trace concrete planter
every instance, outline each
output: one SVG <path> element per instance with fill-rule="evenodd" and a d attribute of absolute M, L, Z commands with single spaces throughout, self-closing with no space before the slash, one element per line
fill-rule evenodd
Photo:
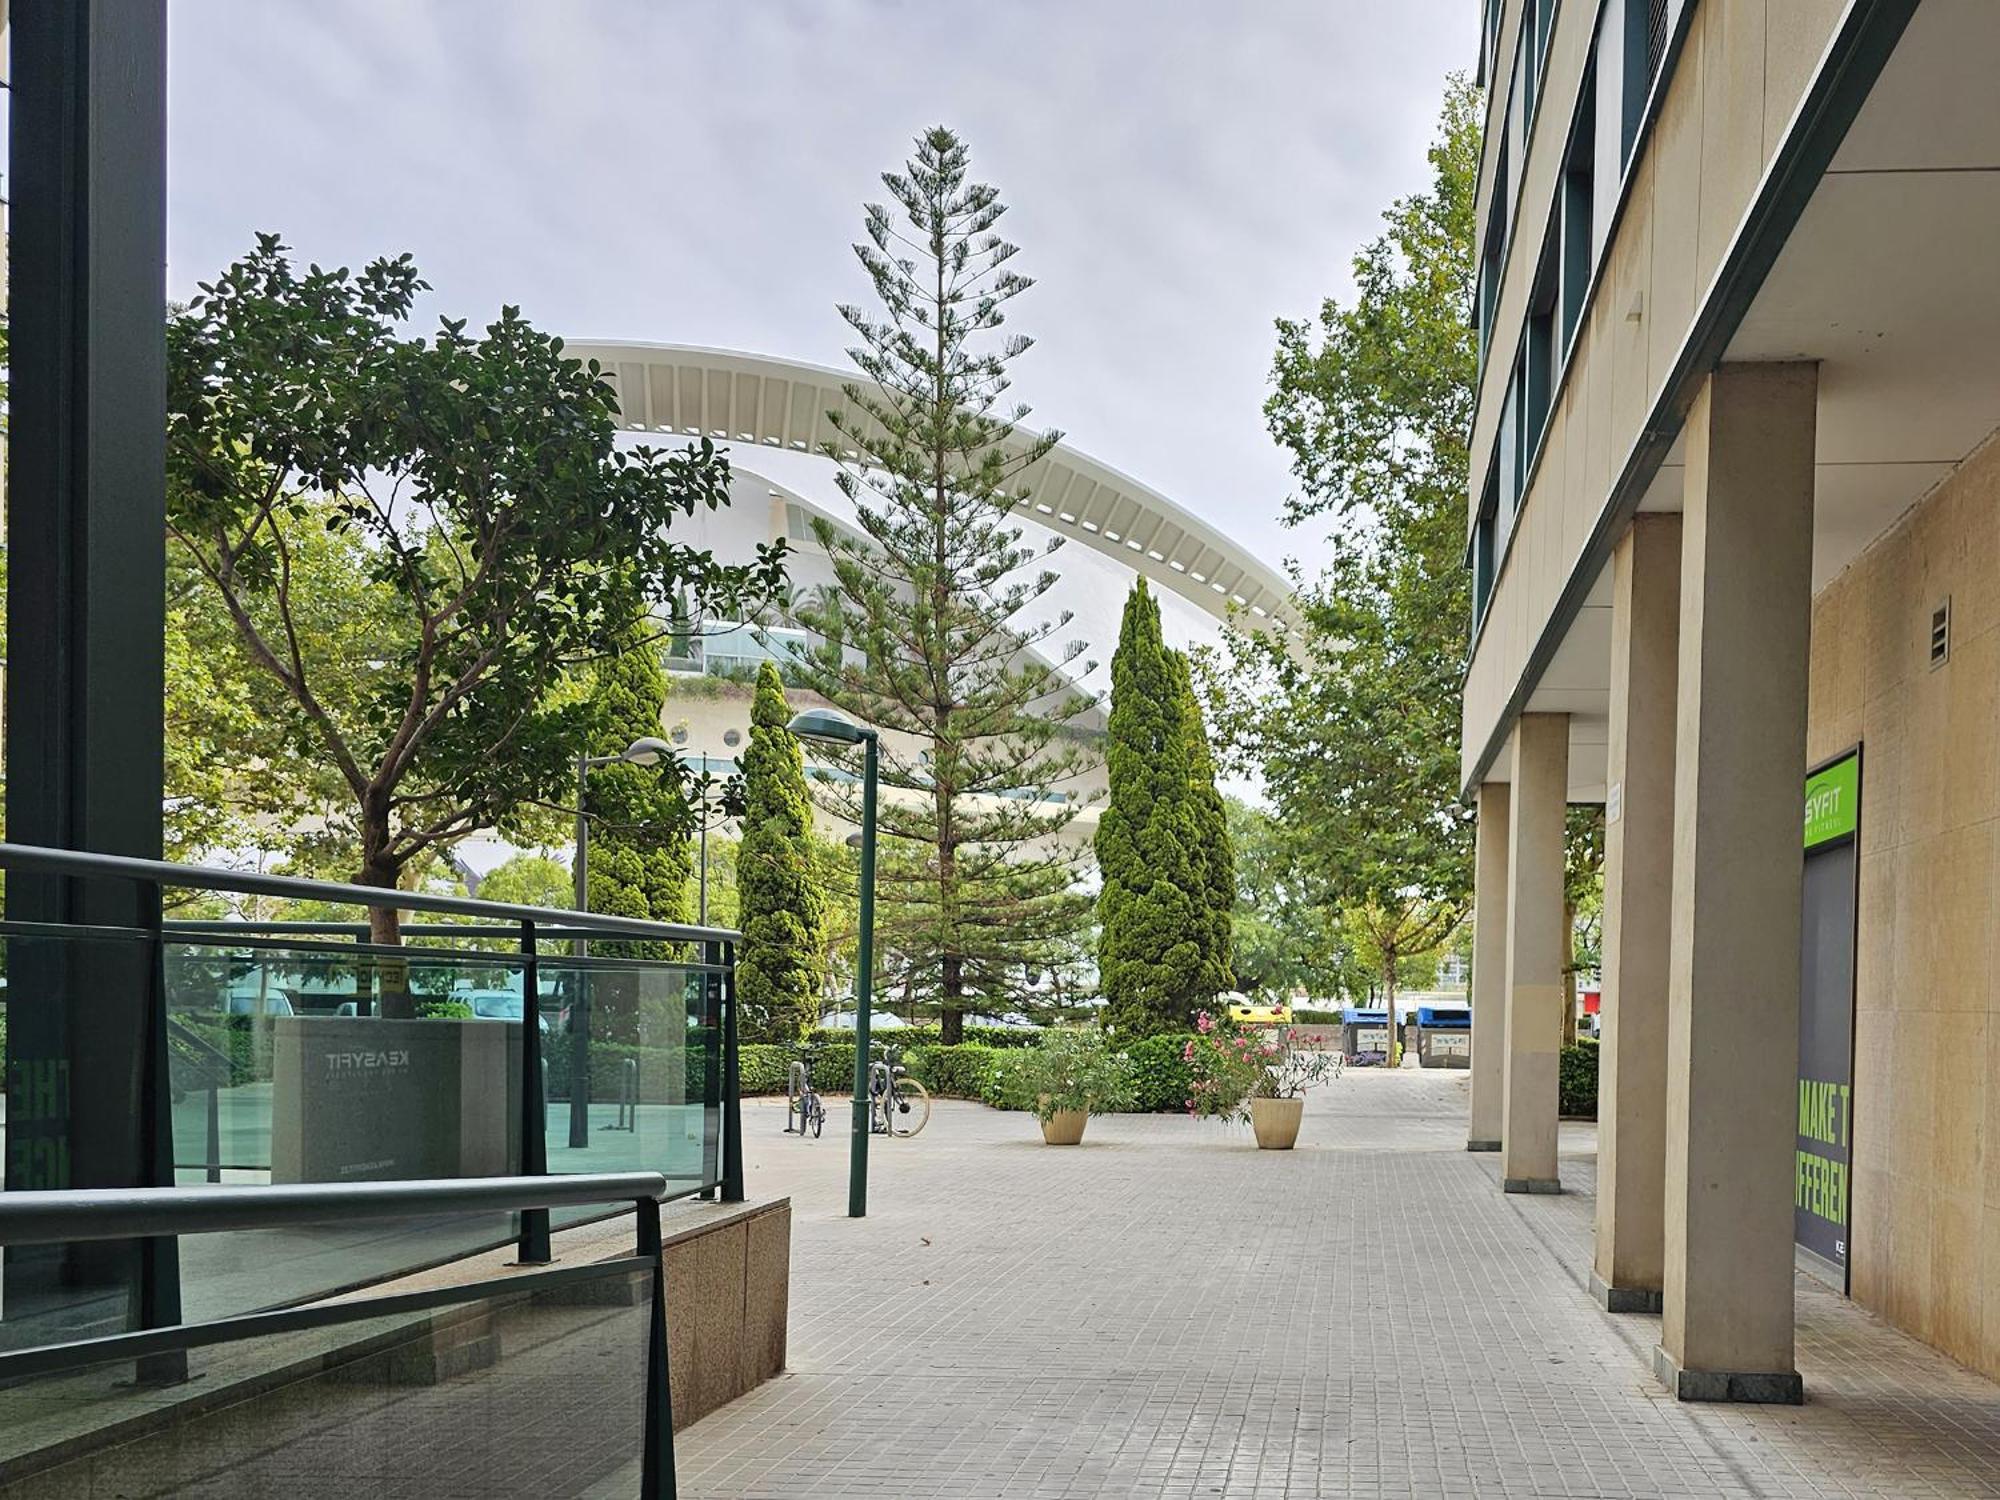
<path fill-rule="evenodd" d="M 1089 1116 L 1085 1110 L 1057 1110 L 1040 1122 L 1045 1144 L 1054 1145 L 1075 1145 L 1081 1143 Z"/>
<path fill-rule="evenodd" d="M 1304 1102 L 1302 1098 L 1257 1098 L 1250 1100 L 1252 1123 L 1259 1149 L 1288 1150 L 1293 1148 L 1301 1127 Z"/>

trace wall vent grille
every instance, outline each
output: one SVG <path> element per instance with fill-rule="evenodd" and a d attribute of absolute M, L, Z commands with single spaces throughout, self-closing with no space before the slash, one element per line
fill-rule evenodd
<path fill-rule="evenodd" d="M 1950 647 L 1950 622 L 1951 604 L 1950 597 L 1946 596 L 1932 611 L 1930 622 L 1929 647 L 1929 666 L 1934 669 L 1942 665 L 1948 660 Z"/>

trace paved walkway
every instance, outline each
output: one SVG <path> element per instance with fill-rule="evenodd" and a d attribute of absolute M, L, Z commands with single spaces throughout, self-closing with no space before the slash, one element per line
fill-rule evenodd
<path fill-rule="evenodd" d="M 1786 1496 L 2000 1496 L 2000 1389 L 1807 1282 L 1799 1285 L 1805 1408 L 1696 1407 L 1668 1400 L 1649 1372 L 1659 1319 L 1601 1313 L 1586 1296 L 1595 1131 L 1564 1127 L 1563 1198 L 1512 1198 L 1497 1191 L 1493 1158 L 1464 1152 L 1464 1073 L 1355 1071 L 1310 1099 L 1299 1151 L 1261 1154 L 1238 1132 L 1167 1116 L 1096 1119 L 1081 1149 L 1043 1148 L 1029 1119 L 947 1101 L 916 1140 L 875 1142 L 870 1218 L 845 1220 L 845 1101 L 818 1143 L 781 1137 L 782 1106 L 746 1106 L 750 1196 L 794 1196 L 791 1370 L 680 1435 L 683 1496 L 829 1497 Z"/>

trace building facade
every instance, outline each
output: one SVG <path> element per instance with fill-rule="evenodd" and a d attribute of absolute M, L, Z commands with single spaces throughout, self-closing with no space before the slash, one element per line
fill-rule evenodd
<path fill-rule="evenodd" d="M 1976 1369 L 2000 1375 L 2000 1002 L 1994 989 L 1996 869 L 2000 856 L 2000 468 L 2000 284 L 1987 265 L 2000 214 L 2000 8 L 1974 0 L 1487 0 L 1481 67 L 1490 91 L 1479 195 L 1479 373 L 1466 539 L 1476 604 L 1464 692 L 1463 792 L 1480 810 L 1471 1147 L 1499 1151 L 1507 1191 L 1558 1191 L 1555 1078 L 1560 1036 L 1564 806 L 1602 803 L 1607 831 L 1595 1294 L 1610 1308 L 1663 1312 L 1657 1371 L 1683 1398 L 1795 1400 L 1793 1277 L 1803 1268 Z"/>

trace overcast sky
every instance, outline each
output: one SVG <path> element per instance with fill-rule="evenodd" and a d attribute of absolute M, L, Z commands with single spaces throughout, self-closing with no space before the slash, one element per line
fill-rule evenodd
<path fill-rule="evenodd" d="M 1418 187 L 1445 73 L 1471 66 L 1477 41 L 1475 0 L 996 0 L 172 0 L 169 290 L 184 298 L 267 228 L 323 264 L 409 250 L 434 288 L 433 309 L 486 321 L 504 300 L 558 333 L 714 345 L 841 365 L 846 342 L 833 305 L 868 291 L 849 249 L 882 171 L 900 164 L 916 131 L 942 121 L 968 138 L 977 176 L 1000 187 L 1020 268 L 1040 283 L 1016 304 L 1012 325 L 1039 341 L 1018 368 L 1017 391 L 1080 449 L 1143 480 L 1277 559 L 1318 550 L 1275 520 L 1289 477 L 1260 420 L 1276 318 L 1349 293 L 1348 263 L 1393 197 Z"/>

